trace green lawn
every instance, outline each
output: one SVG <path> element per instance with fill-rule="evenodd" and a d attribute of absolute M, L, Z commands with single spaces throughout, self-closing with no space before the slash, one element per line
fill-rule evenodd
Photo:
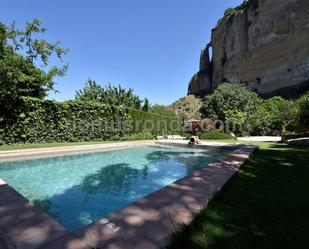
<path fill-rule="evenodd" d="M 181 232 L 175 234 L 168 248 L 173 249 L 275 249 L 288 249 L 309 248 L 309 149 L 291 148 L 284 144 L 268 143 L 258 143 L 261 147 L 251 157 L 240 170 L 211 202 L 208 208 L 195 217 L 192 223 L 184 228 Z"/>

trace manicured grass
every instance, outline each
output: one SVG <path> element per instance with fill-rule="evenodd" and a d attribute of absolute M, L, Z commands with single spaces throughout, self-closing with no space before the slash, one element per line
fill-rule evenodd
<path fill-rule="evenodd" d="M 241 169 L 217 195 L 205 210 L 195 217 L 192 223 L 174 235 L 168 248 L 173 249 L 275 249 L 290 249 L 309 248 L 309 149 L 293 148 L 284 144 L 268 143 L 258 143 L 261 147 L 251 157 Z"/>
<path fill-rule="evenodd" d="M 93 141 L 89 142 L 73 142 L 53 143 L 32 143 L 34 144 L 28 143 L 20 144 L 4 145 L 0 146 L 0 151 L 14 150 L 25 149 L 43 148 L 60 147 L 68 146 L 83 145 L 100 144 L 113 143 L 117 143 L 117 141 Z"/>

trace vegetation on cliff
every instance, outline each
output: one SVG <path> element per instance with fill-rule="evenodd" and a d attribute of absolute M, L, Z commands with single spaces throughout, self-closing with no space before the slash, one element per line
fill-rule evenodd
<path fill-rule="evenodd" d="M 188 96 L 181 98 L 173 103 L 167 107 L 174 112 L 179 118 L 184 119 L 199 119 L 201 118 L 200 111 L 199 112 L 201 105 L 202 107 L 202 100 L 198 98 L 193 95 L 188 95 Z"/>
<path fill-rule="evenodd" d="M 237 14 L 242 14 L 251 2 L 258 2 L 255 0 L 244 0 L 244 2 L 240 5 L 234 8 L 229 8 L 225 10 L 224 15 L 221 19 L 218 20 L 217 24 L 216 28 L 217 27 L 223 23 L 228 21 L 234 16 L 239 15 Z"/>
<path fill-rule="evenodd" d="M 244 1 L 241 5 L 235 8 L 232 8 L 232 7 L 225 10 L 224 13 L 223 17 L 219 19 L 217 23 L 216 28 L 223 23 L 227 21 L 232 17 L 243 12 L 245 5 L 246 7 L 247 1 Z"/>

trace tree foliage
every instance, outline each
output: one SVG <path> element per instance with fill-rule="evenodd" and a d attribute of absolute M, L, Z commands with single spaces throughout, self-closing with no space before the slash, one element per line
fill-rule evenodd
<path fill-rule="evenodd" d="M 142 110 L 146 112 L 148 112 L 148 111 L 150 107 L 150 103 L 148 98 L 145 98 L 143 103 Z"/>
<path fill-rule="evenodd" d="M 252 113 L 256 110 L 256 106 L 261 102 L 261 100 L 256 93 L 250 91 L 246 88 L 244 84 L 238 83 L 230 84 L 232 83 L 226 83 L 219 85 L 217 89 L 216 89 L 213 94 L 206 96 L 203 100 L 203 104 L 200 110 L 203 116 L 207 118 L 218 119 L 224 121 L 226 120 L 225 112 L 231 110 L 236 110 L 240 112 Z"/>
<path fill-rule="evenodd" d="M 152 113 L 160 116 L 167 117 L 175 117 L 176 119 L 176 114 L 170 109 L 166 106 L 157 104 L 154 105 L 149 108 L 149 113 Z"/>
<path fill-rule="evenodd" d="M 269 134 L 276 135 L 281 133 L 284 129 L 287 123 L 287 117 L 292 104 L 291 101 L 286 100 L 281 97 L 277 96 L 267 100 L 264 100 L 261 104 L 257 106 L 257 110 L 251 115 L 248 121 L 251 129 L 251 133 L 255 135 L 262 135 Z"/>
<path fill-rule="evenodd" d="M 276 97 L 266 100 L 261 99 L 256 93 L 250 91 L 242 83 L 224 83 L 217 88 L 214 93 L 204 98 L 201 112 L 204 117 L 219 120 L 223 123 L 228 125 L 227 130 L 234 131 L 239 135 L 250 134 L 254 135 L 279 134 L 281 133 L 287 123 L 287 116 L 291 105 L 291 101 L 288 101 L 280 97 Z"/>
<path fill-rule="evenodd" d="M 234 110 L 228 110 L 224 111 L 225 117 L 226 129 L 227 131 L 232 130 L 237 135 L 241 135 L 246 121 L 248 116 L 246 112 L 239 111 L 236 109 Z"/>
<path fill-rule="evenodd" d="M 90 79 L 89 78 L 85 84 L 84 88 L 81 89 L 76 91 L 75 98 L 76 99 L 82 100 L 85 101 L 91 101 L 104 102 L 103 98 L 104 96 L 104 88 L 95 81 Z"/>
<path fill-rule="evenodd" d="M 0 104 L 1 108 L 0 113 L 2 119 L 14 120 L 16 114 L 15 112 L 19 107 L 21 96 L 28 96 L 40 98 L 46 97 L 48 91 L 54 90 L 55 77 L 63 76 L 67 70 L 67 65 L 63 63 L 62 57 L 68 50 L 61 48 L 59 42 L 51 43 L 38 37 L 47 30 L 41 26 L 41 20 L 35 19 L 31 22 L 26 22 L 26 27 L 23 29 L 18 29 L 14 23 L 9 26 L 0 22 Z M 61 62 L 58 66 L 50 64 L 50 57 L 55 57 Z"/>
<path fill-rule="evenodd" d="M 124 88 L 119 85 L 117 86 L 113 86 L 110 84 L 104 87 L 97 83 L 96 81 L 89 79 L 85 84 L 84 88 L 77 91 L 75 97 L 77 100 L 90 101 L 95 101 L 100 103 L 107 104 L 113 106 L 123 106 L 121 107 L 140 109 L 142 104 L 142 100 L 138 96 L 133 93 L 133 89 L 129 88 L 128 90 Z"/>

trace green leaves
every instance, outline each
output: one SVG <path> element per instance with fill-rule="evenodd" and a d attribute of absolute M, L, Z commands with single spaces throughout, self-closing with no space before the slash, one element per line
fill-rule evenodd
<path fill-rule="evenodd" d="M 150 106 L 149 100 L 146 98 L 145 98 L 143 103 L 142 110 L 146 112 L 149 110 Z"/>
<path fill-rule="evenodd" d="M 63 63 L 62 57 L 68 50 L 61 48 L 59 42 L 51 43 L 38 37 L 46 31 L 45 27 L 41 27 L 41 20 L 35 19 L 31 22 L 26 22 L 26 27 L 22 30 L 17 28 L 14 22 L 10 26 L 0 23 L 0 107 L 0 116 L 4 117 L 10 124 L 16 120 L 23 96 L 27 96 L 39 98 L 44 98 L 49 90 L 53 90 L 54 84 L 54 78 L 64 76 L 69 66 Z M 60 60 L 60 65 L 50 65 L 49 60 L 52 55 Z"/>
<path fill-rule="evenodd" d="M 156 104 L 152 106 L 151 106 L 148 111 L 150 113 L 155 114 L 161 117 L 165 117 L 176 118 L 176 116 L 175 112 L 170 109 L 167 106 Z"/>
<path fill-rule="evenodd" d="M 274 134 L 280 134 L 286 123 L 286 117 L 285 113 L 288 113 L 290 102 L 280 97 L 276 97 L 266 100 L 259 98 L 257 94 L 247 89 L 244 84 L 238 83 L 224 83 L 217 88 L 214 93 L 204 98 L 201 110 L 204 117 L 221 120 L 224 123 L 233 123 L 235 124 L 233 128 L 229 127 L 227 129 L 235 132 L 239 135 L 248 133 L 249 134 L 257 135 Z M 240 130 L 240 125 L 242 125 L 242 133 Z"/>
<path fill-rule="evenodd" d="M 286 118 L 288 119 L 287 130 L 300 133 L 309 131 L 309 92 L 308 92 L 302 96 L 298 99 L 296 100 L 289 113 L 290 115 Z"/>
<path fill-rule="evenodd" d="M 171 127 L 171 123 L 178 120 L 174 117 L 165 117 L 140 110 L 113 106 L 99 103 L 95 101 L 85 101 L 77 100 L 62 102 L 57 102 L 49 100 L 44 100 L 31 97 L 22 97 L 18 114 L 15 122 L 9 125 L 6 121 L 1 127 L 0 134 L 0 143 L 7 143 L 32 142 L 38 143 L 57 142 L 92 141 L 103 140 L 150 139 L 156 135 L 164 133 L 166 134 Z M 150 123 L 150 129 L 147 127 Z"/>
<path fill-rule="evenodd" d="M 96 101 L 103 104 L 107 104 L 107 105 L 120 107 L 140 109 L 142 102 L 138 96 L 134 95 L 133 89 L 129 88 L 128 90 L 124 88 L 119 85 L 117 86 L 113 86 L 109 83 L 107 86 L 103 87 L 94 80 L 89 79 L 86 83 L 84 88 L 77 91 L 76 92 L 75 98 L 80 100 L 87 101 Z"/>
<path fill-rule="evenodd" d="M 217 89 L 216 89 L 213 94 L 206 96 L 203 100 L 203 104 L 201 108 L 201 112 L 204 117 L 215 119 L 219 119 L 225 122 L 225 112 L 231 110 L 237 110 L 237 111 L 250 113 L 255 111 L 257 106 L 262 100 L 258 97 L 256 93 L 250 91 L 246 88 L 244 84 L 238 83 L 226 83 L 219 85 Z"/>

